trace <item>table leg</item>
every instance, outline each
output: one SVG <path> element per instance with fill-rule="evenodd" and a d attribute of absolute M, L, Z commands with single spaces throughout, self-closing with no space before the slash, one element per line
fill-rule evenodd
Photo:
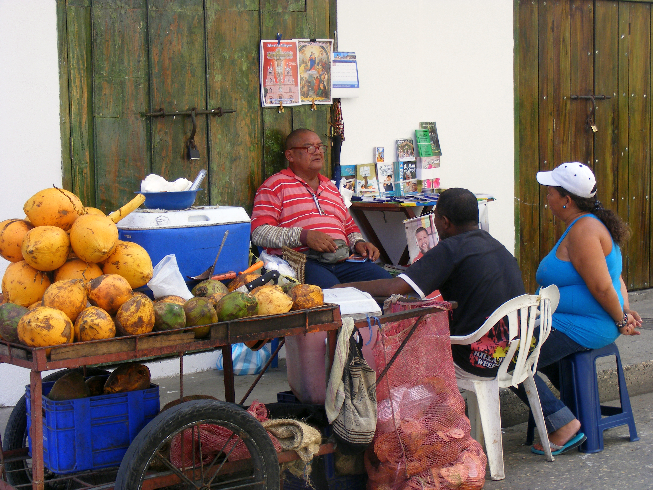
<path fill-rule="evenodd" d="M 33 456 L 32 461 L 33 485 L 32 489 L 39 490 L 44 490 L 44 472 L 43 449 L 43 436 L 42 397 L 42 384 L 41 373 L 38 371 L 30 371 L 30 378 L 31 412 L 31 430 L 32 452 Z"/>
<path fill-rule="evenodd" d="M 392 263 L 385 249 L 362 209 L 351 207 L 349 212 L 354 216 L 363 232 L 368 238 L 379 250 L 380 254 L 380 258 L 383 263 L 390 264 Z"/>
<path fill-rule="evenodd" d="M 235 392 L 234 377 L 231 345 L 221 346 L 223 361 L 224 384 L 225 388 L 225 400 L 231 403 L 235 403 Z"/>

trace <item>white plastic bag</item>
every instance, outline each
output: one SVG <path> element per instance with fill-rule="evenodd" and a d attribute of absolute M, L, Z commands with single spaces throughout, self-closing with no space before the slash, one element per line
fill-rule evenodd
<path fill-rule="evenodd" d="M 194 296 L 188 288 L 178 267 L 175 254 L 171 254 L 166 256 L 154 267 L 152 279 L 147 284 L 152 291 L 155 299 L 169 295 L 174 295 L 179 296 L 186 300 L 190 299 Z"/>
<path fill-rule="evenodd" d="M 269 342 L 261 348 L 255 351 L 250 350 L 244 343 L 232 344 L 232 351 L 233 371 L 235 375 L 258 374 L 269 360 L 271 357 L 271 345 Z M 217 370 L 223 370 L 223 357 L 220 352 L 216 364 Z"/>

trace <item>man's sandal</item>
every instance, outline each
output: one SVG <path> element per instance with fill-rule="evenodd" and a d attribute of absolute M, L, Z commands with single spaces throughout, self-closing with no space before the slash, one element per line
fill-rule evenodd
<path fill-rule="evenodd" d="M 579 447 L 587 438 L 584 433 L 579 432 L 562 446 L 556 444 L 549 441 L 550 447 L 552 451 L 552 455 L 557 455 L 562 454 L 572 449 Z M 542 450 L 537 449 L 533 446 L 530 451 L 539 455 L 543 455 L 546 453 Z"/>

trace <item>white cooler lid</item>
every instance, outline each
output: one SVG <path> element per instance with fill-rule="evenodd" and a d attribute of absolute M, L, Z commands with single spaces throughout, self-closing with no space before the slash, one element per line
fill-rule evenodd
<path fill-rule="evenodd" d="M 181 210 L 139 209 L 132 212 L 116 224 L 118 228 L 124 230 L 143 230 L 211 226 L 238 223 L 250 223 L 250 218 L 244 208 L 231 206 L 199 206 Z"/>

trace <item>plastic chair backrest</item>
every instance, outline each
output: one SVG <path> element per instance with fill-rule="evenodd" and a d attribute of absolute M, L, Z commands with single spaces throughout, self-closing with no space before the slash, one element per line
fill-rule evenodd
<path fill-rule="evenodd" d="M 538 295 L 522 295 L 509 300 L 495 310 L 478 330 L 466 336 L 451 336 L 451 344 L 470 344 L 478 340 L 483 336 L 495 325 L 505 317 L 508 317 L 509 343 L 505 357 L 498 369 L 497 378 L 500 387 L 516 386 L 522 382 L 528 377 L 529 372 L 535 374 L 541 346 L 551 332 L 552 315 L 559 301 L 559 295 L 558 288 L 554 285 L 541 289 Z M 530 348 L 535 327 L 538 326 L 538 312 L 540 329 L 534 348 Z M 513 372 L 508 374 L 508 368 Z"/>

